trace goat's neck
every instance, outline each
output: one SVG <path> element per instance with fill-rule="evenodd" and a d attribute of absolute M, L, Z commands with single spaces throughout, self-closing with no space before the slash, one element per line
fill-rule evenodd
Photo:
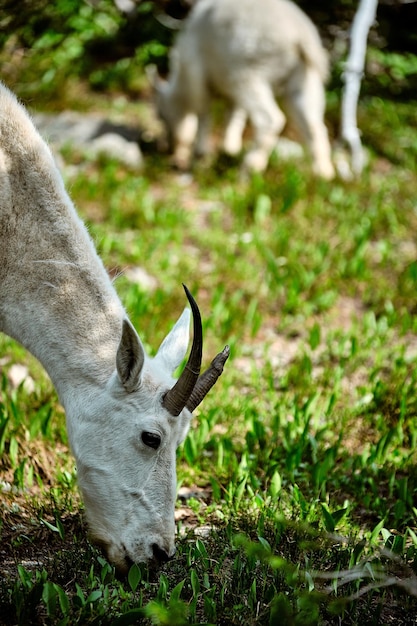
<path fill-rule="evenodd" d="M 61 400 L 65 403 L 65 395 L 84 385 L 104 385 L 115 368 L 116 355 L 124 313 L 121 303 L 85 229 L 65 191 L 61 178 L 43 141 L 29 129 L 31 146 L 6 144 L 10 151 L 0 152 L 0 168 L 0 329 L 19 341 L 41 361 L 57 389 Z"/>

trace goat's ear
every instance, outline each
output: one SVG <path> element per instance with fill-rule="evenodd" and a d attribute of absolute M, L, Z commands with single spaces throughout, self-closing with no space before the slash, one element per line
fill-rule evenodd
<path fill-rule="evenodd" d="M 123 322 L 122 337 L 117 351 L 116 360 L 117 371 L 121 382 L 128 393 L 132 392 L 139 387 L 141 379 L 141 374 L 145 357 L 145 353 L 139 338 L 135 330 L 129 321 L 126 318 Z"/>
<path fill-rule="evenodd" d="M 171 373 L 173 373 L 183 360 L 187 351 L 189 340 L 190 310 L 186 308 L 170 332 L 163 341 L 154 359 L 160 362 L 162 367 Z"/>

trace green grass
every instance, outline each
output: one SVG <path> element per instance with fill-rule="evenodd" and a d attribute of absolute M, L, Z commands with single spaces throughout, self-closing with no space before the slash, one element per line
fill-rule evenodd
<path fill-rule="evenodd" d="M 117 275 L 116 286 L 149 352 L 154 352 L 185 304 L 181 284 L 186 283 L 198 300 L 203 316 L 206 362 L 227 342 L 232 353 L 222 378 L 198 410 L 190 434 L 178 453 L 178 482 L 184 487 L 201 488 L 191 500 L 179 503 L 177 558 L 156 571 L 144 565 L 132 566 L 127 579 L 118 580 L 113 569 L 87 541 L 73 460 L 68 450 L 64 415 L 49 380 L 35 360 L 9 338 L 0 337 L 2 383 L 0 393 L 1 511 L 0 623 L 9 624 L 244 624 L 413 624 L 417 617 L 417 469 L 417 350 L 416 289 L 417 285 L 416 132 L 410 121 L 416 103 L 397 103 L 368 96 L 361 102 L 360 121 L 370 153 L 369 166 L 360 181 L 327 183 L 312 178 L 307 162 L 281 163 L 275 156 L 265 175 L 244 179 L 238 166 L 219 158 L 210 166 L 197 164 L 190 182 L 169 169 L 166 156 L 149 155 L 144 172 L 138 174 L 108 160 L 82 162 L 82 167 L 67 180 L 72 197 L 86 221 L 108 270 Z M 28 364 L 35 391 L 11 387 L 8 375 L 12 363 Z M 138 265 L 157 281 L 153 292 L 131 282 L 124 271 Z M 66 162 L 79 161 L 82 157 L 66 149 Z M 97 109 L 102 97 L 88 94 Z"/>

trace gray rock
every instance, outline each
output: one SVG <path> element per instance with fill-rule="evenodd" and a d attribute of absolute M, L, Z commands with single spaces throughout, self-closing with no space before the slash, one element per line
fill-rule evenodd
<path fill-rule="evenodd" d="M 58 114 L 40 113 L 33 116 L 36 126 L 54 150 L 58 151 L 69 145 L 79 149 L 87 155 L 93 158 L 103 154 L 135 169 L 141 169 L 143 165 L 143 157 L 138 143 L 139 133 L 136 129 L 120 124 L 115 124 L 99 114 L 81 113 L 70 111 L 65 111 Z"/>

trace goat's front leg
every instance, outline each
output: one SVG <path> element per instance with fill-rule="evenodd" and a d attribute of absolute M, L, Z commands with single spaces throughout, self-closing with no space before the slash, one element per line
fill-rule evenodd
<path fill-rule="evenodd" d="M 211 118 L 208 109 L 204 109 L 204 111 L 200 112 L 198 118 L 198 125 L 197 136 L 195 146 L 195 153 L 198 158 L 207 154 L 211 151 L 210 137 L 211 123 Z"/>
<path fill-rule="evenodd" d="M 242 138 L 247 120 L 247 112 L 242 108 L 232 108 L 229 112 L 223 143 L 223 149 L 226 154 L 233 156 L 238 155 L 242 149 Z"/>
<path fill-rule="evenodd" d="M 173 163 L 178 169 L 185 170 L 190 169 L 193 152 L 193 148 L 197 133 L 198 125 L 198 116 L 194 113 L 187 113 L 181 120 L 177 126 L 175 134 L 175 142 L 173 158 Z"/>

